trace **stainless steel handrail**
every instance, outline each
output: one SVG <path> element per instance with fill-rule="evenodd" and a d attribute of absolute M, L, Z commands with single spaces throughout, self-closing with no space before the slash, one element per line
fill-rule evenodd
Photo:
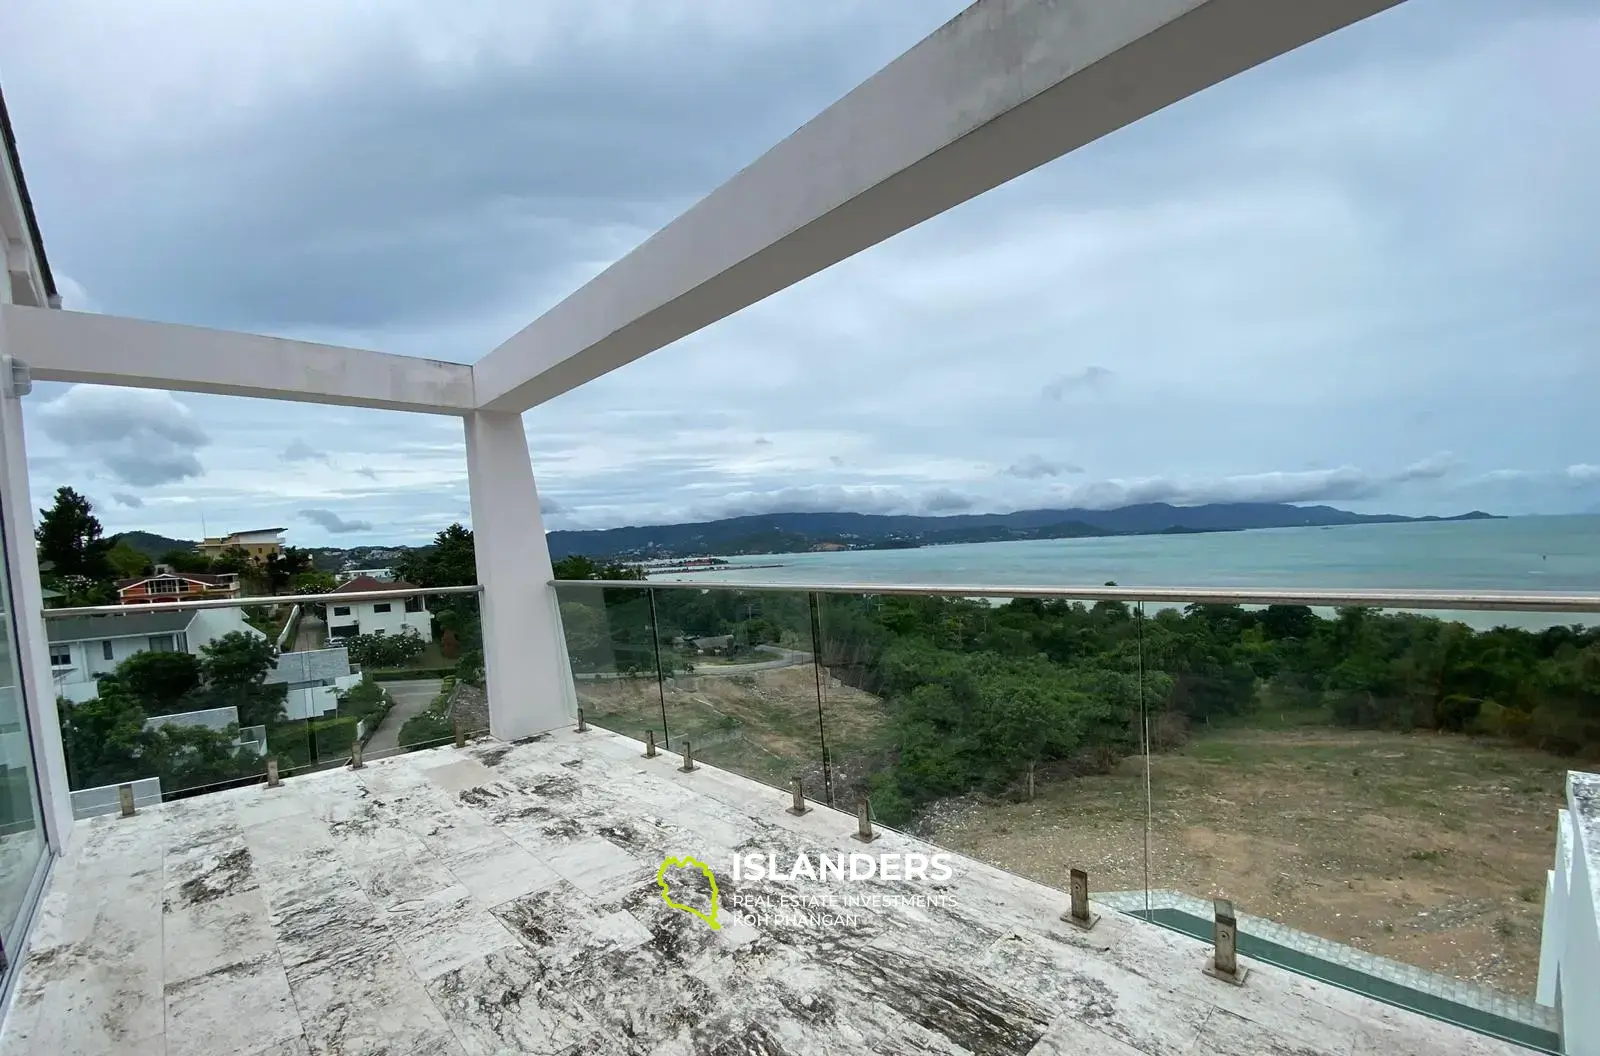
<path fill-rule="evenodd" d="M 463 586 L 309 595 L 282 595 L 172 602 L 104 605 L 47 609 L 42 612 L 46 619 L 101 615 L 123 615 L 142 612 L 163 612 L 285 604 L 332 603 L 400 600 L 416 596 L 477 594 L 483 590 L 481 584 Z"/>
<path fill-rule="evenodd" d="M 781 583 L 647 580 L 635 581 L 554 580 L 553 586 L 619 589 L 730 590 L 739 591 L 961 597 L 1034 598 L 1058 600 L 1259 605 L 1284 604 L 1317 607 L 1373 607 L 1456 610 L 1572 612 L 1600 614 L 1600 594 L 1365 590 L 1318 590 L 1155 587 L 1143 588 L 1064 586 L 943 585 L 887 583 Z"/>

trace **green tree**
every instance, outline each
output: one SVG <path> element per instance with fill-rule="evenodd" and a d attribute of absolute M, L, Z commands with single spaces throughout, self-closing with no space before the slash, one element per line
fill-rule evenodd
<path fill-rule="evenodd" d="M 210 570 L 215 573 L 231 573 L 243 576 L 256 575 L 259 571 L 257 563 L 247 550 L 239 546 L 233 546 L 225 549 L 210 561 Z"/>
<path fill-rule="evenodd" d="M 117 578 L 133 578 L 148 575 L 153 569 L 153 564 L 147 556 L 119 539 L 111 546 L 106 555 L 107 561 Z"/>
<path fill-rule="evenodd" d="M 314 568 L 311 556 L 308 552 L 294 547 L 286 547 L 280 553 L 269 554 L 259 566 L 270 593 L 277 594 L 288 588 L 296 576 L 313 572 Z"/>
<path fill-rule="evenodd" d="M 159 563 L 167 565 L 179 572 L 206 573 L 214 571 L 212 559 L 194 550 L 185 550 L 173 549 L 161 555 Z"/>
<path fill-rule="evenodd" d="M 112 547 L 111 541 L 102 538 L 102 527 L 87 499 L 72 488 L 63 486 L 57 490 L 53 507 L 40 511 L 41 518 L 35 532 L 41 566 L 48 565 L 51 575 L 67 580 L 98 582 L 109 581 L 115 574 L 107 556 Z"/>
<path fill-rule="evenodd" d="M 201 648 L 200 667 L 206 686 L 195 702 L 197 707 L 237 707 L 243 726 L 264 725 L 271 727 L 283 722 L 287 687 L 280 683 L 266 684 L 265 678 L 275 665 L 277 653 L 272 643 L 260 636 L 242 630 L 226 634 Z"/>
<path fill-rule="evenodd" d="M 154 715 L 188 710 L 187 696 L 201 685 L 201 666 L 197 657 L 185 652 L 147 651 L 138 653 L 124 660 L 118 665 L 114 676 L 122 689 L 149 715 Z"/>
<path fill-rule="evenodd" d="M 478 583 L 473 532 L 456 522 L 437 534 L 431 546 L 407 552 L 397 563 L 395 571 L 400 580 L 419 586 L 431 588 L 468 585 Z"/>

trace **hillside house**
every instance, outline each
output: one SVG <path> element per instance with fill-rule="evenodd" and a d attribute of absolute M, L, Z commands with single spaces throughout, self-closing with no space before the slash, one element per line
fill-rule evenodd
<path fill-rule="evenodd" d="M 237 532 L 217 537 L 208 537 L 195 547 L 199 553 L 210 558 L 216 558 L 229 549 L 238 548 L 247 552 L 251 558 L 257 561 L 265 561 L 268 557 L 280 554 L 284 551 L 282 536 L 288 529 L 280 527 Z"/>
<path fill-rule="evenodd" d="M 378 601 L 329 602 L 327 606 L 327 623 L 330 642 L 341 641 L 360 634 L 373 634 L 381 631 L 388 635 L 397 635 L 409 628 L 425 642 L 432 641 L 432 621 L 423 596 L 418 594 L 410 597 Z M 331 594 L 353 594 L 422 589 L 403 581 L 381 581 L 369 576 L 358 576 L 339 585 Z"/>
<path fill-rule="evenodd" d="M 337 710 L 338 695 L 360 682 L 361 674 L 352 672 L 347 651 L 344 647 L 283 653 L 279 656 L 275 667 L 266 677 L 267 684 L 283 684 L 287 686 L 285 716 L 291 720 L 316 718 Z"/>
<path fill-rule="evenodd" d="M 212 574 L 177 572 L 166 566 L 159 566 L 151 575 L 122 580 L 117 583 L 119 602 L 124 605 L 133 605 L 169 602 L 237 598 L 241 587 L 236 573 Z"/>
<path fill-rule="evenodd" d="M 205 610 L 130 612 L 123 614 L 62 618 L 47 622 L 50 663 L 56 695 L 78 703 L 98 696 L 97 676 L 112 673 L 121 662 L 144 651 L 179 651 L 198 655 L 201 648 L 231 632 L 240 631 L 264 638 L 260 631 L 247 625 L 239 609 L 222 608 Z"/>

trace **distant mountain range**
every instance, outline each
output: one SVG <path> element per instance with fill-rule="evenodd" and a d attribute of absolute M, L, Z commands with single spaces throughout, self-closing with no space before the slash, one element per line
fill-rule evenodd
<path fill-rule="evenodd" d="M 706 555 L 724 556 L 857 549 L 892 549 L 959 543 L 1133 535 L 1178 534 L 1290 527 L 1491 519 L 1495 516 L 1478 510 L 1451 517 L 1409 517 L 1391 514 L 1359 514 L 1327 506 L 1299 506 L 1277 503 L 1229 503 L 1183 507 L 1151 502 L 1108 510 L 1042 509 L 999 514 L 937 516 L 879 515 L 842 512 L 764 514 L 704 522 L 547 533 L 553 559 L 579 554 L 591 557 L 638 560 Z M 371 546 L 308 548 L 318 568 L 335 571 L 348 566 L 371 567 L 391 564 L 401 553 L 418 547 Z M 174 549 L 193 550 L 196 542 L 131 530 L 116 537 L 155 560 Z"/>
<path fill-rule="evenodd" d="M 1177 534 L 1291 527 L 1491 519 L 1495 516 L 1478 510 L 1451 517 L 1411 517 L 1389 514 L 1359 514 L 1323 505 L 1301 506 L 1279 503 L 1226 503 L 1184 507 L 1152 502 L 1108 510 L 1043 509 L 994 514 L 940 516 L 878 515 L 851 513 L 780 513 L 730 518 L 706 522 L 547 533 L 553 559 L 578 554 L 599 558 L 641 559 L 711 555 L 724 556 L 830 550 L 905 548 L 956 543 L 1132 535 Z"/>
<path fill-rule="evenodd" d="M 325 571 L 336 572 L 348 567 L 373 568 L 390 566 L 404 553 L 417 547 L 366 545 L 349 548 L 323 547 L 302 548 L 311 555 L 315 567 Z M 191 551 L 197 546 L 196 541 L 176 539 L 149 532 L 135 530 L 117 534 L 114 538 L 155 561 L 174 550 Z"/>

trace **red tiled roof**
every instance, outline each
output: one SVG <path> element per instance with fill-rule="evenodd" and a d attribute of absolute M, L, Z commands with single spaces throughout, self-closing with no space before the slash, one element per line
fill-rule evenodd
<path fill-rule="evenodd" d="M 399 580 L 387 582 L 380 581 L 370 576 L 358 576 L 336 587 L 332 593 L 368 593 L 395 590 L 418 590 L 422 589 L 412 584 Z"/>
<path fill-rule="evenodd" d="M 212 586 L 230 586 L 234 581 L 229 577 L 217 574 L 187 573 L 174 572 L 148 575 L 118 581 L 116 585 L 119 591 L 128 589 L 139 584 L 158 579 L 174 579 L 197 582 Z"/>

